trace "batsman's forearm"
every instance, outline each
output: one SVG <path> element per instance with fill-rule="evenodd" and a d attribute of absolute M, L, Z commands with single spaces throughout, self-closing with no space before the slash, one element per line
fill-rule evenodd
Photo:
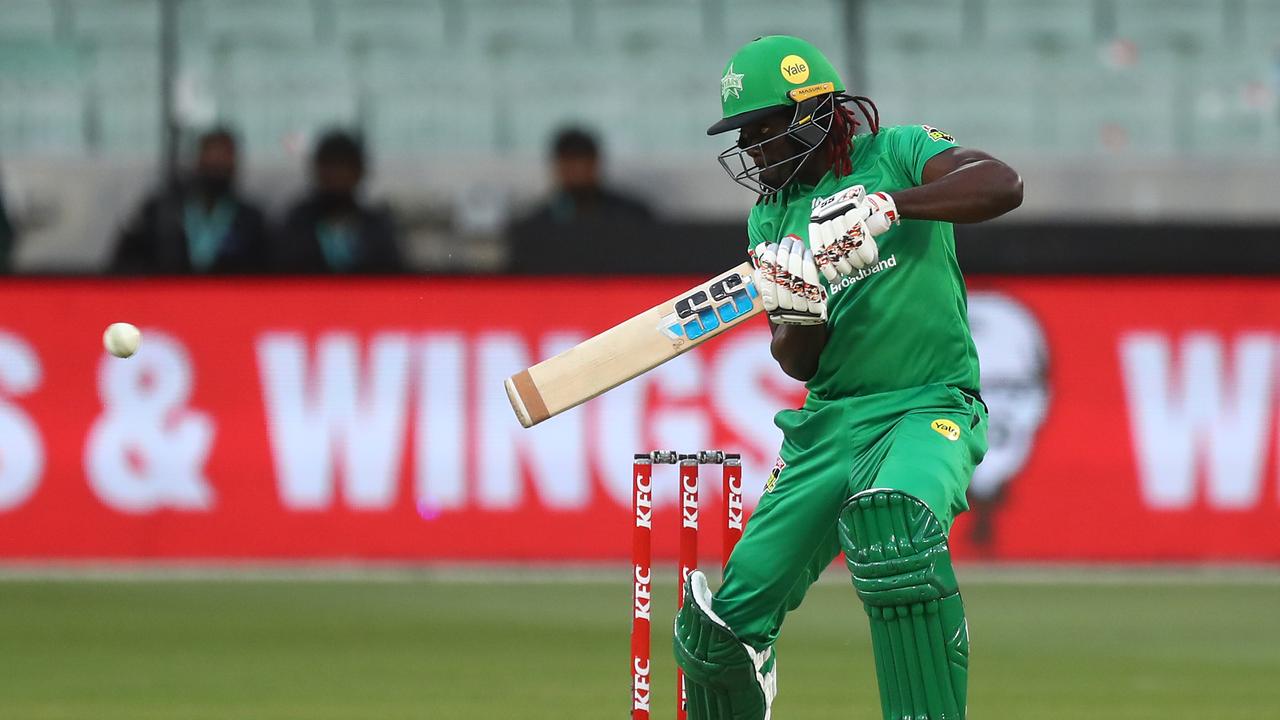
<path fill-rule="evenodd" d="M 820 355 L 827 341 L 827 328 L 826 324 L 806 325 L 776 325 L 771 323 L 772 337 L 770 350 L 772 355 L 786 374 L 794 379 L 806 382 L 816 374 Z"/>
<path fill-rule="evenodd" d="M 1023 185 L 1021 177 L 1009 166 L 997 160 L 983 160 L 964 165 L 930 183 L 891 193 L 901 218 L 931 220 L 958 223 L 975 223 L 992 219 L 1019 207 L 1023 197 Z"/>

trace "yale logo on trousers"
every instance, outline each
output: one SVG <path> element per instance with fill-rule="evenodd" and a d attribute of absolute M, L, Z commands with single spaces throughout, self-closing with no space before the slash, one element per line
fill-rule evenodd
<path fill-rule="evenodd" d="M 780 478 L 782 472 L 788 464 L 779 456 L 764 487 L 764 493 L 772 492 Z"/>
<path fill-rule="evenodd" d="M 931 423 L 931 428 L 949 440 L 954 441 L 958 440 L 960 433 L 959 427 L 953 422 L 949 420 L 940 418 L 935 420 Z"/>

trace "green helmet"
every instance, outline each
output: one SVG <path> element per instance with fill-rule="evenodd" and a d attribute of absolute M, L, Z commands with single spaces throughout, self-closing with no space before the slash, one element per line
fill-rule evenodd
<path fill-rule="evenodd" d="M 707 130 L 709 136 L 739 128 L 781 107 L 792 106 L 804 100 L 826 94 L 845 92 L 844 84 L 829 60 L 812 44 L 793 36 L 776 35 L 758 38 L 739 49 L 730 60 L 721 78 L 722 119 Z"/>
<path fill-rule="evenodd" d="M 708 136 L 738 129 L 788 109 L 792 110 L 790 122 L 784 129 L 752 144 L 745 144 L 740 134 L 738 143 L 720 153 L 718 160 L 733 181 L 765 197 L 775 194 L 796 178 L 810 157 L 828 140 L 835 128 L 838 138 L 850 138 L 858 124 L 844 104 L 852 101 L 868 121 L 871 133 L 878 132 L 878 113 L 870 99 L 846 96 L 844 83 L 828 59 L 810 43 L 796 37 L 777 35 L 758 38 L 739 49 L 729 61 L 721 78 L 722 119 L 708 129 Z"/>

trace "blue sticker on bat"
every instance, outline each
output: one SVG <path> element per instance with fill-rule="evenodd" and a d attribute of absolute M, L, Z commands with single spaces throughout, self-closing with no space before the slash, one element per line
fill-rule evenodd
<path fill-rule="evenodd" d="M 751 278 L 737 274 L 732 274 L 712 284 L 705 290 L 698 290 L 675 302 L 676 312 L 663 318 L 660 328 L 664 334 L 674 340 L 695 340 L 725 324 L 730 324 L 751 311 L 758 293 Z"/>

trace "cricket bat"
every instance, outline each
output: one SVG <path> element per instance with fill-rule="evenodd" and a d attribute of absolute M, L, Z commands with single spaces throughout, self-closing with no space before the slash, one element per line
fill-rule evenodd
<path fill-rule="evenodd" d="M 760 313 L 763 305 L 753 279 L 753 265 L 745 262 L 641 313 L 604 332 L 512 376 L 505 381 L 506 390 L 517 418 L 527 428 L 574 407 L 658 366 Z"/>

